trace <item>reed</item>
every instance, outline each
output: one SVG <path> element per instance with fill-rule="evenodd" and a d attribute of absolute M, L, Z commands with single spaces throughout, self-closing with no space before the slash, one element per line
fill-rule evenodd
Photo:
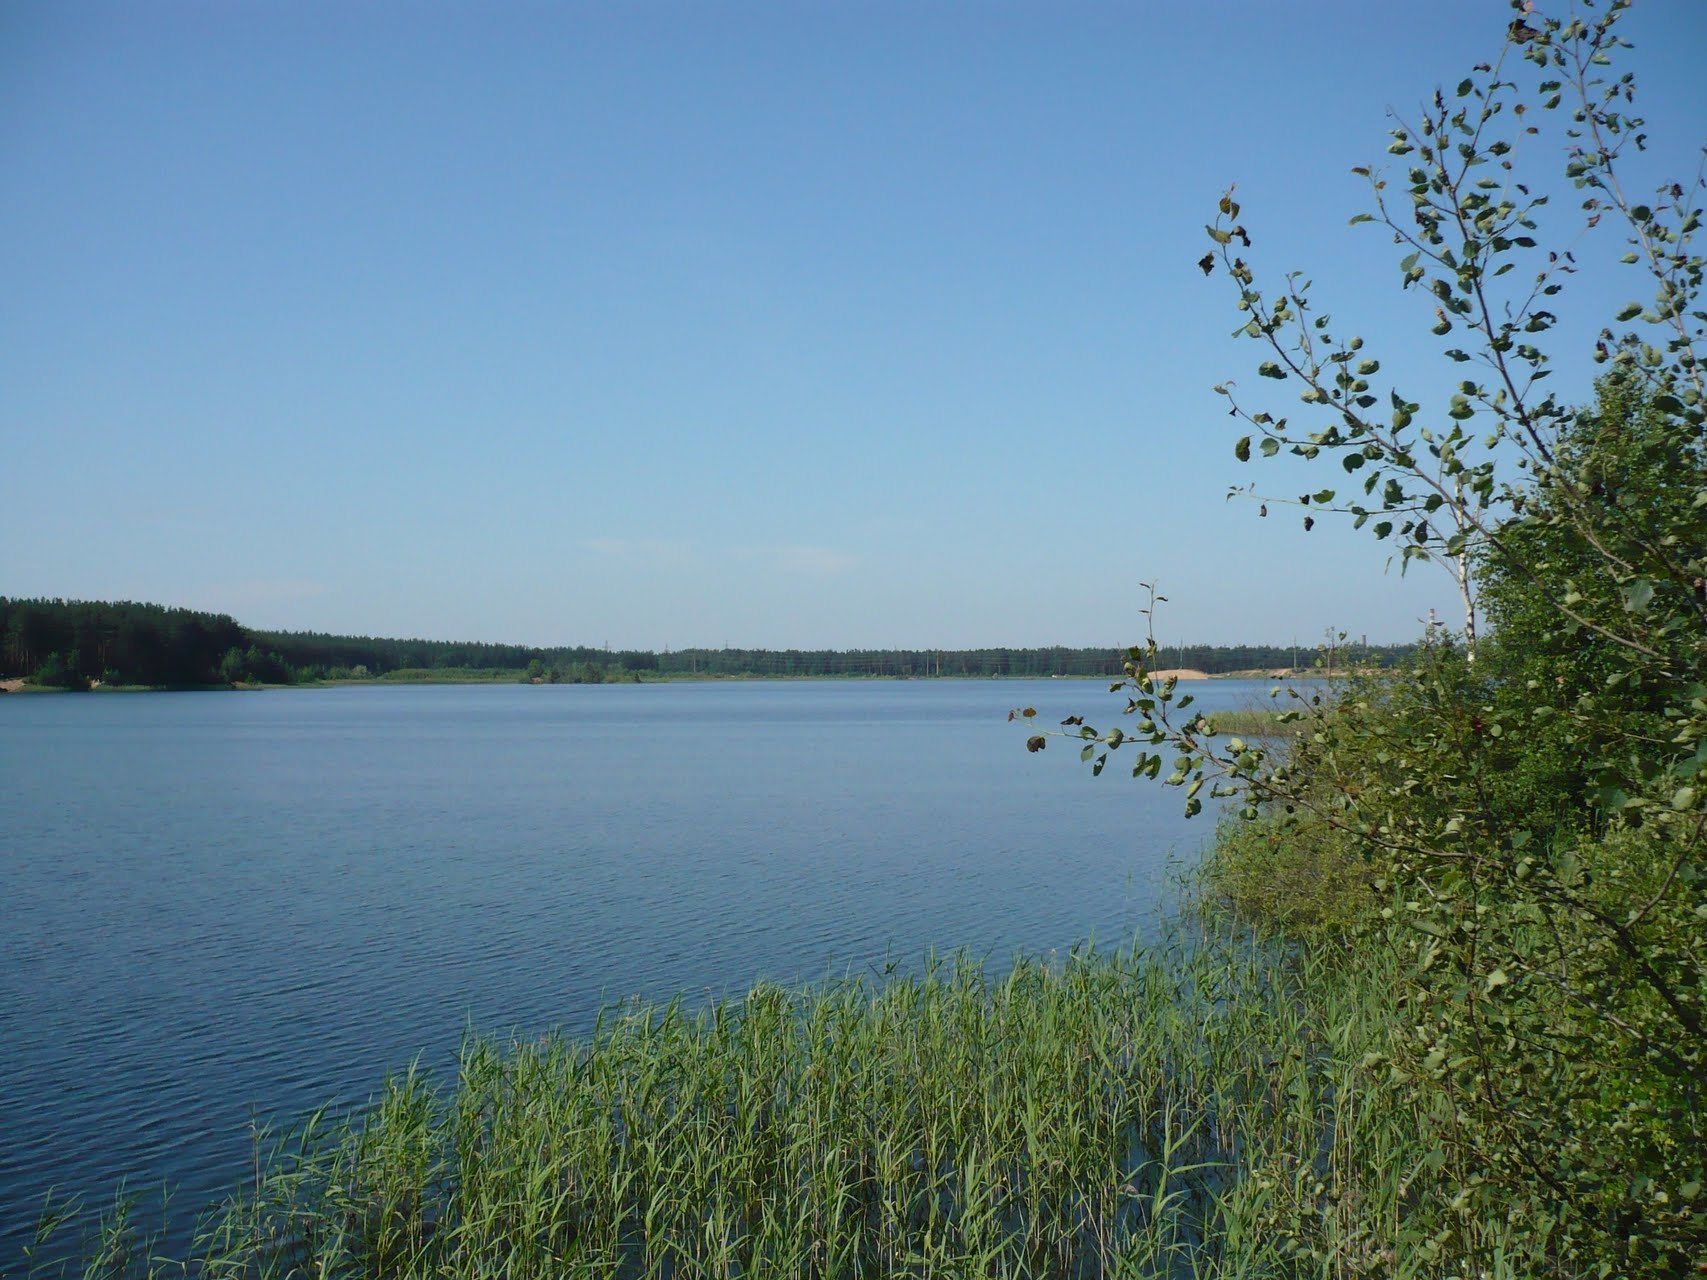
<path fill-rule="evenodd" d="M 997 978 L 966 958 L 928 962 L 918 975 L 877 982 L 854 978 L 794 990 L 760 984 L 743 998 L 702 1007 L 632 1004 L 607 1011 L 591 1036 L 512 1043 L 468 1039 L 456 1079 L 439 1087 L 413 1069 L 391 1080 L 367 1109 L 340 1122 L 319 1114 L 269 1144 L 246 1187 L 200 1222 L 189 1255 L 171 1260 L 127 1240 L 120 1220 L 87 1253 L 86 1275 L 501 1277 L 970 1276 L 1080 1277 L 1431 1274 L 1430 1221 L 1414 1183 L 1429 1167 L 1429 1116 L 1359 1065 L 1389 1026 L 1383 977 L 1365 964 L 1338 971 L 1322 959 L 1285 955 L 1226 933 L 1145 949 L 1075 953 L 1053 964 L 1023 959 Z"/>
<path fill-rule="evenodd" d="M 1298 721 L 1280 719 L 1284 711 L 1258 706 L 1213 712 L 1208 718 L 1217 734 L 1262 738 L 1286 738 L 1294 736 L 1300 731 L 1301 725 Z"/>

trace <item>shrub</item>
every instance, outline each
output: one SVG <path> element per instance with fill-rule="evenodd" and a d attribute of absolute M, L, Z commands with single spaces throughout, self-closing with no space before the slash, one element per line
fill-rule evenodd
<path fill-rule="evenodd" d="M 77 670 L 77 656 L 74 651 L 67 659 L 56 653 L 49 654 L 28 681 L 39 687 L 76 691 L 86 690 L 89 686 L 88 680 Z"/>
<path fill-rule="evenodd" d="M 1700 348 L 1707 331 L 1699 181 L 1632 198 L 1618 178 L 1622 149 L 1642 139 L 1631 76 L 1614 72 L 1622 0 L 1562 20 L 1517 3 L 1505 52 L 1391 131 L 1402 178 L 1367 168 L 1375 210 L 1353 220 L 1382 226 L 1400 247 L 1399 283 L 1422 293 L 1448 369 L 1432 405 L 1383 379 L 1379 357 L 1317 306 L 1301 273 L 1266 292 L 1244 256 L 1252 240 L 1231 193 L 1222 199 L 1202 268 L 1233 281 L 1246 336 L 1264 347 L 1259 376 L 1295 387 L 1305 408 L 1263 409 L 1219 388 L 1248 432 L 1233 448 L 1239 460 L 1280 455 L 1336 464 L 1331 485 L 1297 497 L 1307 533 L 1319 515 L 1341 513 L 1408 563 L 1436 563 L 1450 572 L 1465 606 L 1460 635 L 1432 638 L 1407 672 L 1290 709 L 1301 729 L 1286 750 L 1226 735 L 1157 669 L 1155 639 L 1131 652 L 1124 683 L 1131 727 L 1075 729 L 1098 772 L 1124 747 L 1138 752 L 1133 772 L 1184 789 L 1188 814 L 1218 796 L 1251 827 L 1231 837 L 1214 864 L 1236 906 L 1305 931 L 1321 928 L 1325 859 L 1362 863 L 1379 909 L 1365 920 L 1351 910 L 1351 969 L 1387 956 L 1393 976 L 1387 1040 L 1367 1063 L 1432 1100 L 1429 1162 L 1417 1175 L 1431 1202 L 1449 1206 L 1445 1256 L 1476 1273 L 1510 1266 L 1476 1225 L 1498 1217 L 1557 1275 L 1674 1275 L 1707 1262 L 1703 1080 L 1707 1080 L 1707 785 L 1707 395 Z M 1566 176 L 1583 192 L 1586 221 L 1621 225 L 1654 298 L 1619 309 L 1592 352 L 1607 368 L 1594 405 L 1580 410 L 1551 393 L 1545 339 L 1574 254 L 1536 255 L 1544 196 L 1515 179 L 1512 155 L 1566 101 Z M 1263 885 L 1254 869 L 1264 853 L 1288 844 L 1280 865 L 1308 873 L 1300 887 Z M 1496 629 L 1483 637 L 1478 592 Z"/>

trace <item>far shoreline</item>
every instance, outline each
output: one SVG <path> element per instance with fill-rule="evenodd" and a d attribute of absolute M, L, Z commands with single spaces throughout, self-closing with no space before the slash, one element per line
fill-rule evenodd
<path fill-rule="evenodd" d="M 805 674 L 800 675 L 691 673 L 646 676 L 639 679 L 596 681 L 552 681 L 505 674 L 495 676 L 450 674 L 440 677 L 372 677 L 280 683 L 251 683 L 179 685 L 114 685 L 95 682 L 86 690 L 32 684 L 21 678 L 0 679 L 0 694 L 40 695 L 81 693 L 116 694 L 183 692 L 252 692 L 360 687 L 418 687 L 496 685 L 565 686 L 578 684 L 586 687 L 696 683 L 731 683 L 974 682 L 1041 681 L 1106 682 L 1121 678 L 1112 674 L 984 675 L 945 675 Z M 1156 679 L 1176 679 L 1182 682 L 1237 680 L 1321 681 L 1353 672 L 1263 670 L 1259 669 L 1217 673 L 1188 670 L 1166 670 L 1150 673 Z"/>

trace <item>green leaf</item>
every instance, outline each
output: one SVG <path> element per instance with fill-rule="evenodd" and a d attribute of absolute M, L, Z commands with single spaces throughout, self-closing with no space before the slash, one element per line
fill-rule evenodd
<path fill-rule="evenodd" d="M 1644 614 L 1648 612 L 1654 596 L 1653 583 L 1645 579 L 1637 579 L 1621 587 L 1624 609 L 1632 614 Z"/>
<path fill-rule="evenodd" d="M 1238 439 L 1234 450 L 1236 459 L 1241 462 L 1249 461 L 1251 446 L 1251 439 L 1248 435 Z"/>
<path fill-rule="evenodd" d="M 1621 322 L 1625 322 L 1635 318 L 1643 311 L 1642 303 L 1632 302 L 1624 305 L 1616 314 L 1616 319 Z"/>

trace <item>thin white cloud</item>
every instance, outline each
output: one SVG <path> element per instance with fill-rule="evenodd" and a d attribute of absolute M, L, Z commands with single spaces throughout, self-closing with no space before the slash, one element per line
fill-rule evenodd
<path fill-rule="evenodd" d="M 781 545 L 737 548 L 736 554 L 758 562 L 775 571 L 814 576 L 830 576 L 845 572 L 860 563 L 860 557 L 855 554 L 828 547 L 809 545 Z"/>

